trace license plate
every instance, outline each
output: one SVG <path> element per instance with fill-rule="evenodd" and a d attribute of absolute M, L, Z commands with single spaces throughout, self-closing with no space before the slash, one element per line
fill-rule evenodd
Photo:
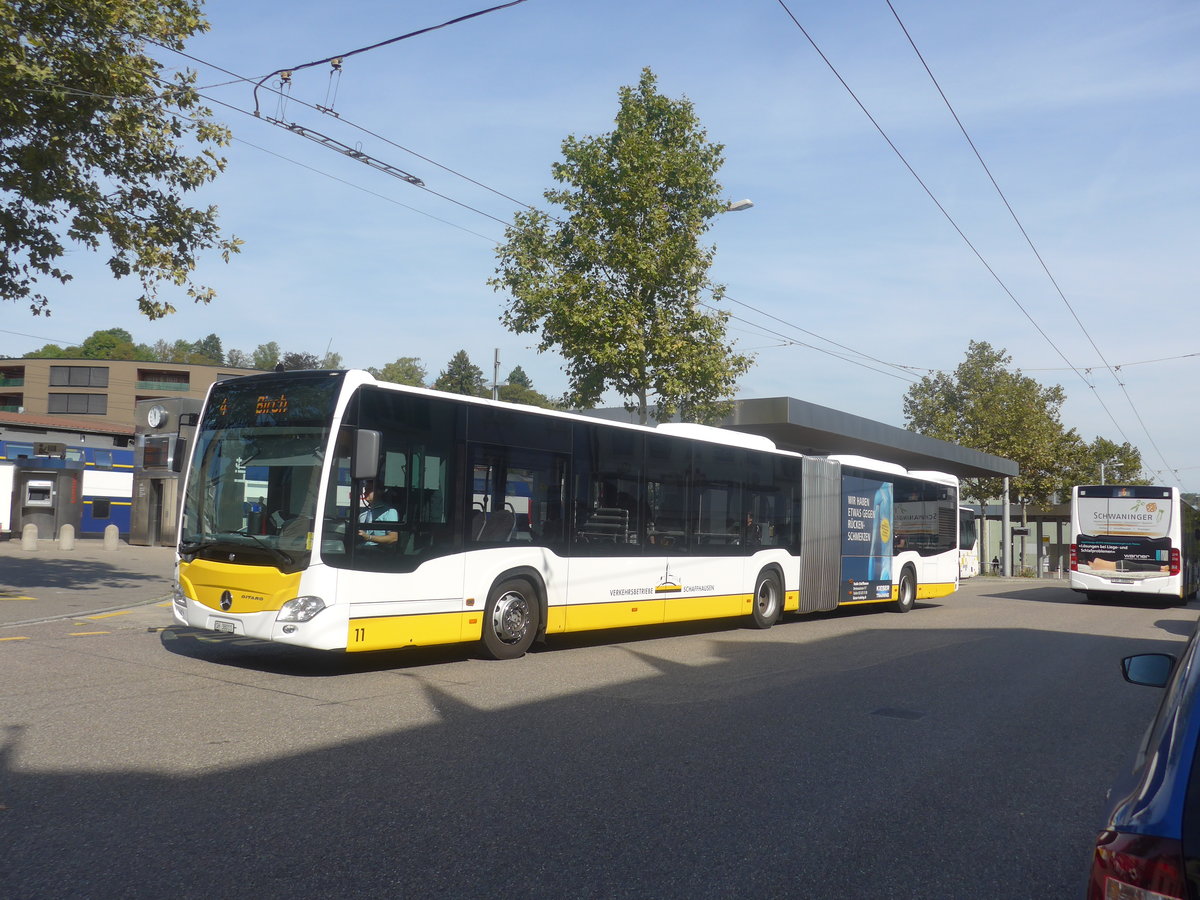
<path fill-rule="evenodd" d="M 1111 583 L 1118 584 L 1134 584 L 1137 582 L 1132 579 L 1117 579 L 1113 578 L 1115 579 L 1110 579 Z"/>
<path fill-rule="evenodd" d="M 212 620 L 212 629 L 217 632 L 228 633 L 232 634 L 236 632 L 236 623 L 231 621 L 217 620 Z"/>

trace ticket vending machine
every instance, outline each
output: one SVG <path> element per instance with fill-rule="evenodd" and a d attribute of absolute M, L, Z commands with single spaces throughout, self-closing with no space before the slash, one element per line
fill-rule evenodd
<path fill-rule="evenodd" d="M 16 535 L 20 535 L 27 524 L 37 525 L 39 539 L 56 539 L 63 526 L 68 524 L 78 531 L 83 510 L 82 489 L 82 463 L 71 461 L 35 458 L 15 460 L 11 518 L 11 530 Z"/>
<path fill-rule="evenodd" d="M 182 479 L 179 470 L 187 451 L 180 432 L 180 418 L 198 413 L 202 405 L 201 401 L 190 398 L 165 398 L 139 401 L 135 404 L 135 451 L 130 543 L 136 545 L 156 546 L 174 544 L 177 535 Z"/>

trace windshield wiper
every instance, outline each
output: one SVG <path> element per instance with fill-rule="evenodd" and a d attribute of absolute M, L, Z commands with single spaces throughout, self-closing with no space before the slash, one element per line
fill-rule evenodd
<path fill-rule="evenodd" d="M 245 528 L 230 533 L 248 537 L 274 557 L 289 566 L 294 564 L 295 560 L 287 553 L 279 548 L 273 547 L 254 534 L 252 534 Z"/>
<path fill-rule="evenodd" d="M 243 536 L 249 538 L 276 560 L 288 566 L 295 565 L 295 560 L 291 555 L 280 549 L 273 547 L 244 528 L 235 531 L 219 532 L 218 536 L 222 534 Z M 220 544 L 220 540 L 213 539 L 198 541 L 182 541 L 179 545 L 180 552 L 187 555 L 194 555 L 204 550 L 210 549 Z"/>

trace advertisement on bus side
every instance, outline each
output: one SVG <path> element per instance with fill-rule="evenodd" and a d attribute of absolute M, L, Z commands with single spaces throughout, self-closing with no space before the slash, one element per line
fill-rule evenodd
<path fill-rule="evenodd" d="M 893 488 L 890 482 L 842 475 L 842 581 L 841 602 L 865 602 L 890 599 L 892 586 L 892 544 Z"/>

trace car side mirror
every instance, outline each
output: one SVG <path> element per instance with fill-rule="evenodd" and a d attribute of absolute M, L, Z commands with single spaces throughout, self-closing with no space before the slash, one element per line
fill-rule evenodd
<path fill-rule="evenodd" d="M 1173 655 L 1162 653 L 1147 653 L 1125 657 L 1122 661 L 1122 671 L 1124 679 L 1132 684 L 1156 687 L 1165 686 L 1173 671 L 1177 659 Z"/>

